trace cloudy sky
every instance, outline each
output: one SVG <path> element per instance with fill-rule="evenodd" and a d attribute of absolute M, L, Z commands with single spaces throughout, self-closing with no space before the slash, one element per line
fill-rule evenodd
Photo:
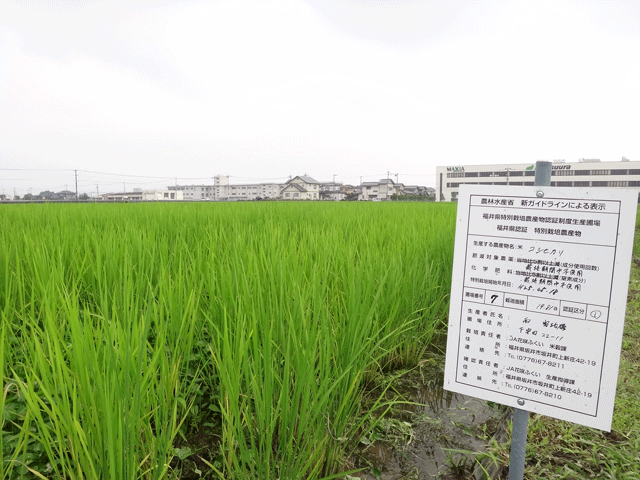
<path fill-rule="evenodd" d="M 459 0 L 349 0 L 75 1 L 3 0 L 0 9 L 0 190 L 21 195 L 29 191 L 73 189 L 77 169 L 79 190 L 92 193 L 182 183 L 209 183 L 215 174 L 229 175 L 232 183 L 280 181 L 305 173 L 319 180 L 358 184 L 386 177 L 389 172 L 402 183 L 435 186 L 435 166 L 587 158 L 640 160 L 640 1 L 541 0 L 483 1 Z"/>

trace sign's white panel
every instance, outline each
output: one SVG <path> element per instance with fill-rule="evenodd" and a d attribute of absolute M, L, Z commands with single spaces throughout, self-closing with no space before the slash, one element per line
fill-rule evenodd
<path fill-rule="evenodd" d="M 446 389 L 604 430 L 610 430 L 616 389 L 638 197 L 637 192 L 628 190 L 462 185 L 459 196 L 444 385 Z"/>

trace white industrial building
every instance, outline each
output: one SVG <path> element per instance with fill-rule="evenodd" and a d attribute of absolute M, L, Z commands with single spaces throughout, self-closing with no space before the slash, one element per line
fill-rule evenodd
<path fill-rule="evenodd" d="M 172 191 L 168 190 L 146 190 L 142 192 L 142 201 L 178 201 L 183 200 L 183 191 Z"/>
<path fill-rule="evenodd" d="M 535 177 L 535 163 L 518 163 L 512 164 L 442 166 L 436 167 L 436 201 L 456 201 L 460 184 L 528 186 L 533 186 Z M 554 161 L 552 165 L 551 180 L 551 186 L 566 187 L 594 187 L 627 188 L 637 189 L 640 194 L 640 161 L 631 161 L 624 159 L 616 162 L 602 162 L 597 159 L 586 159 L 576 162 Z"/>
<path fill-rule="evenodd" d="M 100 200 L 113 202 L 122 201 L 126 202 L 147 201 L 178 201 L 183 200 L 183 195 L 182 191 L 160 190 L 148 190 L 134 189 L 134 192 L 124 192 L 108 193 L 100 196 Z"/>

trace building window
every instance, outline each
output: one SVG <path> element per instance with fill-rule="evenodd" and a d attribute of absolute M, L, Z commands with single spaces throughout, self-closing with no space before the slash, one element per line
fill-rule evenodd
<path fill-rule="evenodd" d="M 535 170 L 528 170 L 524 172 L 524 175 L 527 176 L 535 176 Z"/>
<path fill-rule="evenodd" d="M 611 175 L 627 175 L 627 170 L 625 169 L 612 169 L 611 171 Z"/>
<path fill-rule="evenodd" d="M 628 182 L 626 181 L 610 181 L 609 184 L 609 186 L 614 187 L 626 187 L 628 186 Z"/>
<path fill-rule="evenodd" d="M 514 177 L 524 176 L 524 172 L 522 171 L 509 171 L 509 176 Z"/>
<path fill-rule="evenodd" d="M 591 184 L 594 187 L 604 187 L 608 186 L 608 182 L 606 181 L 592 181 Z"/>
<path fill-rule="evenodd" d="M 478 172 L 466 172 L 464 176 L 467 177 L 478 177 Z"/>
<path fill-rule="evenodd" d="M 598 170 L 592 170 L 592 175 L 609 175 L 609 170 L 607 169 L 602 169 Z"/>
<path fill-rule="evenodd" d="M 590 182 L 588 181 L 576 181 L 575 183 L 574 181 L 574 186 L 577 187 L 588 187 Z"/>
<path fill-rule="evenodd" d="M 566 187 L 571 187 L 573 182 L 569 181 L 560 181 L 555 183 L 557 183 L 557 186 Z"/>
<path fill-rule="evenodd" d="M 492 172 L 479 172 L 479 176 L 482 177 L 490 177 L 492 176 Z"/>
<path fill-rule="evenodd" d="M 574 173 L 575 176 L 580 176 L 580 175 L 584 176 L 591 175 L 591 171 L 589 170 L 576 170 Z"/>
<path fill-rule="evenodd" d="M 629 181 L 628 184 L 631 187 L 640 187 L 640 181 Z"/>
<path fill-rule="evenodd" d="M 640 175 L 640 169 L 630 169 L 629 171 L 629 175 Z"/>
<path fill-rule="evenodd" d="M 534 182 L 524 182 L 524 185 L 527 186 L 534 186 Z"/>

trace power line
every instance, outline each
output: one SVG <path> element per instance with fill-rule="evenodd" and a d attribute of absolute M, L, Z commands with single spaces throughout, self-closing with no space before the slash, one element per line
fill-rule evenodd
<path fill-rule="evenodd" d="M 143 175 L 127 174 L 117 173 L 103 172 L 88 170 L 77 170 L 85 173 L 90 173 L 94 174 L 103 175 L 116 176 L 134 178 L 159 179 L 166 180 L 174 179 L 176 177 L 172 177 L 166 176 L 168 177 L 153 176 Z"/>
<path fill-rule="evenodd" d="M 54 169 L 32 168 L 0 168 L 0 170 L 5 171 L 46 171 L 67 172 L 71 172 L 75 170 L 71 169 Z"/>
<path fill-rule="evenodd" d="M 228 175 L 227 177 L 236 179 L 249 180 L 277 180 L 288 179 L 289 177 L 287 176 L 271 178 L 267 178 L 261 177 L 263 178 L 255 177 L 242 177 L 238 176 Z"/>
<path fill-rule="evenodd" d="M 435 174 L 427 174 L 423 173 L 419 174 L 413 173 L 398 173 L 398 175 L 405 176 L 431 176 L 435 177 L 437 175 Z"/>

